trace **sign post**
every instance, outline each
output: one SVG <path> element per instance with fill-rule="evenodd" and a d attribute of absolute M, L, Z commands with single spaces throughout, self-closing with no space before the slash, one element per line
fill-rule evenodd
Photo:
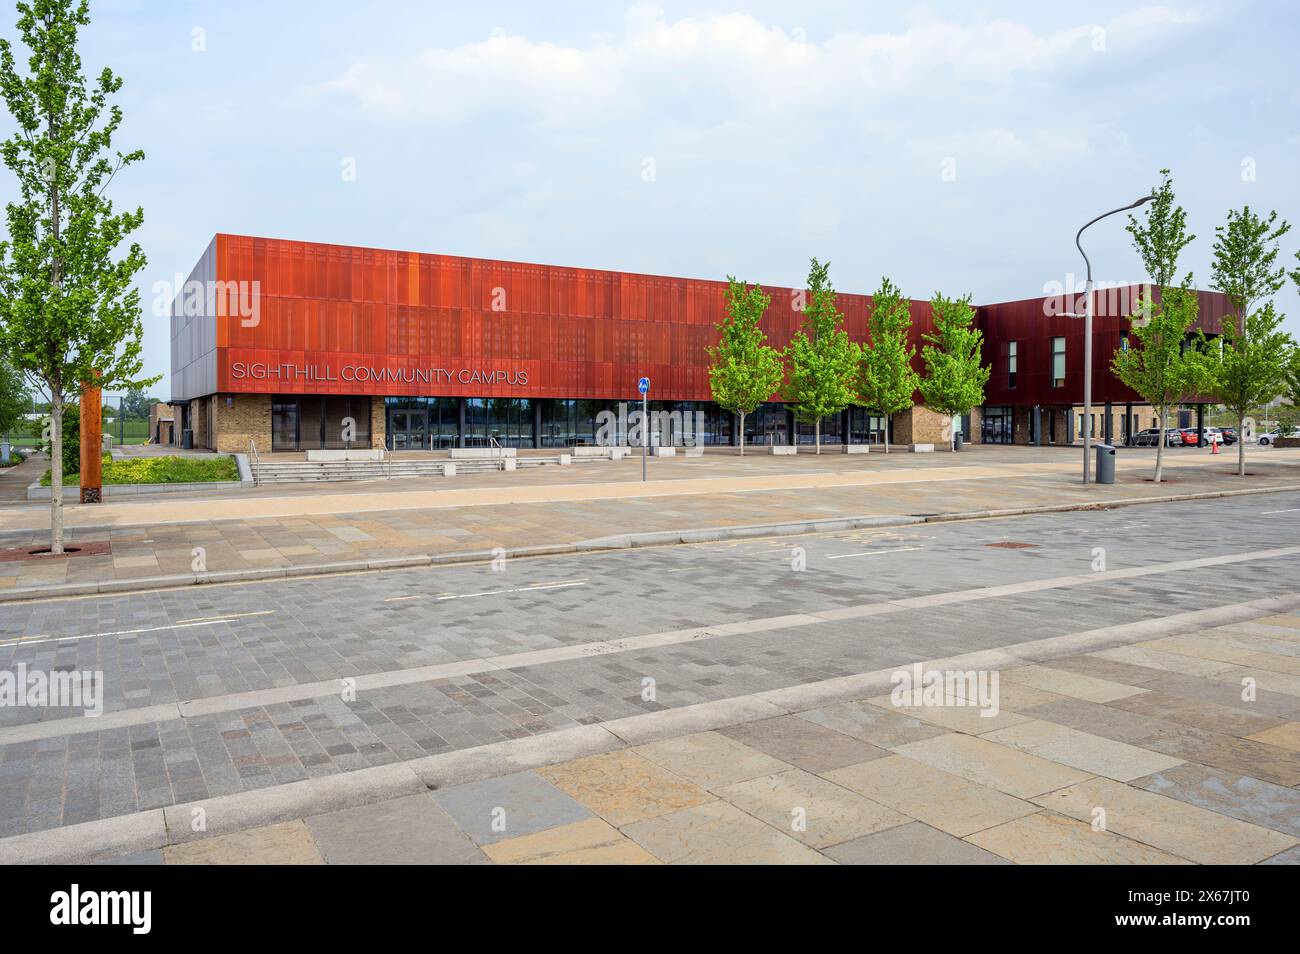
<path fill-rule="evenodd" d="M 643 468 L 643 482 L 647 481 L 647 466 L 649 431 L 648 408 L 648 392 L 650 388 L 650 377 L 641 377 L 638 382 L 638 390 L 642 396 L 643 410 L 642 424 L 643 450 L 642 458 Z"/>

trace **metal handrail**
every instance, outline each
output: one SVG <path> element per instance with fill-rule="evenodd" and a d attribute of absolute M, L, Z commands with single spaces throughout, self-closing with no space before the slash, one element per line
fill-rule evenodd
<path fill-rule="evenodd" d="M 258 453 L 254 439 L 250 437 L 249 443 L 250 449 L 250 460 L 252 464 L 251 471 L 252 469 L 253 483 L 255 487 L 260 485 L 260 457 Z"/>

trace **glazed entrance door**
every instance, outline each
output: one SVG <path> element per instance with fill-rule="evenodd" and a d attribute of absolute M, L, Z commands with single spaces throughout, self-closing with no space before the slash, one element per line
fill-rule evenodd
<path fill-rule="evenodd" d="M 419 450 L 428 449 L 428 427 L 427 410 L 403 410 L 389 409 L 387 421 L 387 443 L 390 450 Z"/>

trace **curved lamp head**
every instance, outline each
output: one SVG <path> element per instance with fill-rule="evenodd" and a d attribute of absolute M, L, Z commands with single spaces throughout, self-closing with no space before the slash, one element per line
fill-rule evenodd
<path fill-rule="evenodd" d="M 1136 208 L 1155 199 L 1157 195 L 1151 194 L 1140 198 L 1127 207 L 1128 209 Z"/>

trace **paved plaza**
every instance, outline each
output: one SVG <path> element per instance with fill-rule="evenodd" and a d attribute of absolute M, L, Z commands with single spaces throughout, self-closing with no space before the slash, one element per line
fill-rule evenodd
<path fill-rule="evenodd" d="M 1300 539 L 1293 530 L 1300 492 L 501 561 L 6 603 L 0 616 L 0 669 L 103 673 L 103 715 L 24 706 L 0 709 L 0 860 L 568 862 L 1274 862 L 1296 861 L 1300 801 Z M 913 666 L 998 674 L 997 713 L 890 699 L 892 674 Z"/>

